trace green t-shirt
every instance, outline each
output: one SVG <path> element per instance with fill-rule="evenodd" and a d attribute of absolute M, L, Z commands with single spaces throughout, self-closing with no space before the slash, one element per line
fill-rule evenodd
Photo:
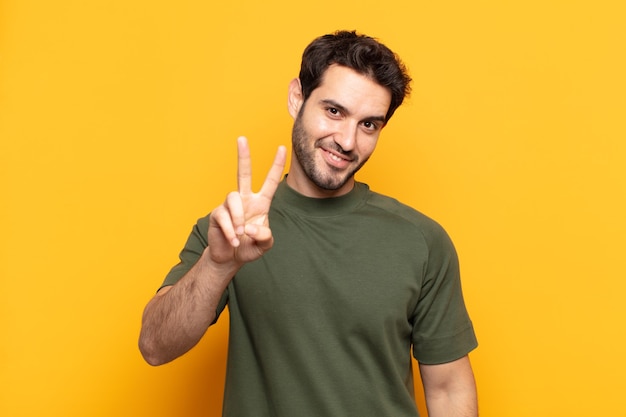
<path fill-rule="evenodd" d="M 220 303 L 218 314 L 228 305 L 230 316 L 229 346 L 224 406 L 224 417 L 347 417 L 405 417 L 418 415 L 413 396 L 413 379 L 410 354 L 423 364 L 445 363 L 462 357 L 478 345 L 463 301 L 457 256 L 449 237 L 439 225 L 427 217 L 395 200 L 370 191 L 367 185 L 359 182 L 349 194 L 337 198 L 315 199 L 298 194 L 283 181 L 275 194 L 269 218 L 275 241 L 273 248 L 258 260 L 243 266 L 231 282 Z M 208 216 L 198 221 L 181 254 L 181 261 L 166 278 L 164 285 L 172 285 L 190 269 L 207 245 Z"/>

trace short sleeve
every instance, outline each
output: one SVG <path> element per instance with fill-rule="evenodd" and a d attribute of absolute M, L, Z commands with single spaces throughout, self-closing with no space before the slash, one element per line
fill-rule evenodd
<path fill-rule="evenodd" d="M 439 225 L 435 223 L 423 233 L 428 247 L 428 256 L 421 293 L 412 318 L 413 325 L 412 338 L 414 356 L 420 363 L 429 364 L 437 364 L 449 362 L 461 358 L 478 346 L 474 330 L 466 308 L 462 292 L 458 256 L 452 242 L 447 234 Z"/>

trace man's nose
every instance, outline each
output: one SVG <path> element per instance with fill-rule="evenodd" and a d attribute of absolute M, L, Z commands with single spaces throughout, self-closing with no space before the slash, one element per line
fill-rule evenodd
<path fill-rule="evenodd" d="M 348 152 L 352 151 L 355 147 L 356 143 L 357 131 L 357 125 L 350 123 L 346 123 L 338 133 L 335 137 L 335 141 L 341 148 L 344 152 Z"/>

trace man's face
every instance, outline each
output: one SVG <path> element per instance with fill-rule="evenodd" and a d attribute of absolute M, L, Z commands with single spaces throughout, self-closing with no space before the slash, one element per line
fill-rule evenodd
<path fill-rule="evenodd" d="M 374 150 L 391 101 L 391 94 L 388 89 L 349 68 L 332 64 L 327 70 L 319 87 L 312 91 L 305 103 L 301 98 L 290 103 L 290 112 L 295 120 L 292 133 L 293 157 L 287 181 L 290 186 L 305 195 L 312 197 L 326 197 L 343 195 L 352 189 L 354 182 L 353 176 L 369 158 Z M 292 92 L 290 88 L 290 101 Z"/>

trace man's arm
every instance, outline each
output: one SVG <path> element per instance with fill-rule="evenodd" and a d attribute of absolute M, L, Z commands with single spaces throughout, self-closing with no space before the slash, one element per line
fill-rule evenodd
<path fill-rule="evenodd" d="M 429 417 L 478 417 L 478 412 L 476 386 L 468 355 L 449 363 L 435 365 L 419 365 Z"/>
<path fill-rule="evenodd" d="M 281 179 L 286 159 L 286 151 L 284 147 L 279 148 L 272 166 L 260 191 L 256 193 L 251 192 L 251 165 L 249 147 L 244 137 L 238 139 L 238 191 L 230 193 L 222 204 L 211 212 L 207 235 L 208 245 L 197 262 L 175 285 L 161 289 L 147 305 L 144 311 L 139 341 L 139 348 L 146 361 L 153 365 L 164 364 L 185 353 L 197 343 L 214 320 L 219 301 L 230 281 L 241 266 L 260 257 L 273 246 L 273 239 L 268 220 L 271 201 Z"/>
<path fill-rule="evenodd" d="M 162 288 L 150 301 L 144 310 L 139 341 L 139 348 L 145 360 L 150 364 L 156 366 L 172 361 L 186 352 L 196 345 L 211 324 L 215 319 L 217 307 L 222 294 L 236 270 L 220 269 L 215 267 L 209 258 L 209 251 L 207 247 L 198 261 L 175 285 Z"/>

